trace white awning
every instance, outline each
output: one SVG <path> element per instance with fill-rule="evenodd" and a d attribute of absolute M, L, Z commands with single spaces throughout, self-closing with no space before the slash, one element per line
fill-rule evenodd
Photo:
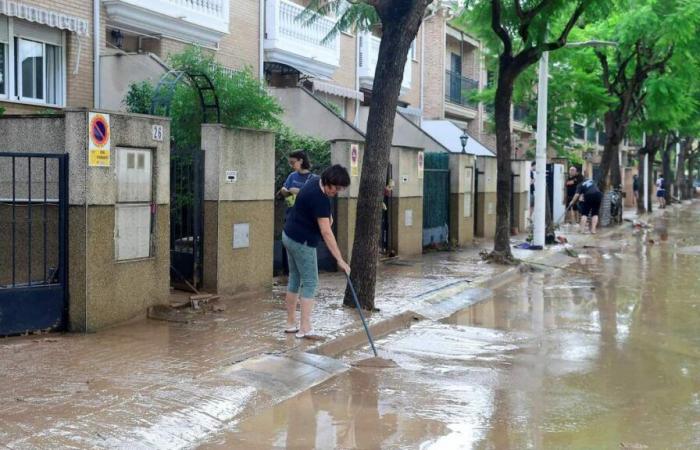
<path fill-rule="evenodd" d="M 461 129 L 448 120 L 424 120 L 421 125 L 422 129 L 445 147 L 452 153 L 462 153 L 460 137 L 463 133 Z M 470 135 L 465 149 L 466 153 L 477 156 L 495 157 L 495 154 Z"/>
<path fill-rule="evenodd" d="M 55 28 L 67 30 L 84 36 L 88 36 L 89 25 L 87 20 L 44 8 L 15 1 L 5 0 L 0 0 L 0 14 L 21 19 Z"/>
<path fill-rule="evenodd" d="M 340 86 L 330 83 L 322 81 L 313 78 L 312 82 L 313 86 L 312 91 L 318 91 L 337 96 L 347 98 L 354 99 L 362 101 L 364 100 L 364 93 L 356 90 Z"/>

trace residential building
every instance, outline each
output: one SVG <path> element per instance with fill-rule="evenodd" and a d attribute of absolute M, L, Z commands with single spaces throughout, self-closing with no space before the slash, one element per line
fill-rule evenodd
<path fill-rule="evenodd" d="M 0 105 L 8 114 L 19 113 L 34 113 L 66 107 L 93 107 L 93 56 L 92 7 L 83 0 L 68 0 L 52 1 L 46 0 L 16 1 L 0 0 Z"/>

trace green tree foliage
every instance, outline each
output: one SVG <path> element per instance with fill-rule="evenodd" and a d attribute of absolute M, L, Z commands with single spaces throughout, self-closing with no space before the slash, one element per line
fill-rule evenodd
<path fill-rule="evenodd" d="M 693 94 L 695 74 L 698 70 L 697 59 L 698 20 L 700 16 L 700 3 L 686 0 L 638 0 L 611 2 L 614 8 L 583 30 L 573 30 L 572 41 L 611 41 L 617 43 L 616 47 L 576 48 L 566 49 L 553 55 L 550 89 L 558 94 L 550 96 L 550 103 L 554 104 L 549 113 L 562 116 L 554 120 L 562 122 L 587 119 L 590 124 L 601 123 L 608 137 L 603 156 L 603 175 L 610 173 L 612 184 L 618 184 L 620 179 L 616 156 L 623 138 L 632 136 L 639 141 L 643 131 L 650 135 L 668 133 L 679 129 L 689 113 L 697 110 L 697 104 Z M 558 110 L 555 106 L 563 102 L 572 106 L 567 110 Z M 658 138 L 647 142 L 661 142 Z M 560 133 L 564 142 L 566 136 Z"/>
<path fill-rule="evenodd" d="M 599 0 L 469 0 L 460 20 L 480 37 L 497 61 L 496 80 L 496 89 L 493 103 L 497 154 L 497 180 L 496 229 L 493 250 L 489 256 L 489 260 L 509 263 L 513 261 L 510 245 L 511 157 L 512 153 L 511 130 L 511 108 L 515 86 L 522 74 L 537 62 L 545 51 L 553 51 L 563 47 L 574 27 L 600 15 L 610 2 Z"/>
<path fill-rule="evenodd" d="M 214 60 L 213 56 L 204 52 L 198 47 L 191 47 L 183 52 L 170 57 L 169 63 L 173 69 L 194 74 L 205 74 L 211 79 L 217 93 L 221 114 L 221 123 L 229 126 L 262 129 L 277 129 L 281 123 L 279 117 L 282 110 L 276 100 L 266 92 L 263 85 L 248 68 L 233 73 L 226 71 Z M 200 127 L 203 120 L 199 97 L 196 89 L 186 81 L 176 85 L 168 115 L 172 119 L 171 132 L 172 138 L 181 145 L 200 145 Z M 155 87 L 147 82 L 132 84 L 124 101 L 129 112 L 137 113 L 150 113 L 152 99 L 155 94 Z M 160 115 L 164 115 L 164 111 L 154 111 Z"/>

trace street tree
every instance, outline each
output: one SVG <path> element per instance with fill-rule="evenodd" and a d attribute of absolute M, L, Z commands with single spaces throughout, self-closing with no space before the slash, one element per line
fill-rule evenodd
<path fill-rule="evenodd" d="M 396 113 L 405 64 L 410 47 L 417 34 L 428 6 L 433 0 L 360 0 L 349 2 L 342 0 L 312 0 L 307 9 L 307 20 L 312 21 L 317 17 L 314 13 L 321 15 L 333 14 L 339 18 L 331 34 L 347 29 L 364 30 L 378 29 L 382 32 L 375 72 L 365 137 L 365 147 L 357 205 L 357 214 L 351 264 L 351 272 L 362 307 L 370 310 L 375 309 L 374 300 L 375 296 L 377 257 L 379 253 L 383 193 L 390 154 Z M 345 293 L 344 304 L 350 306 L 354 305 L 349 289 Z"/>
<path fill-rule="evenodd" d="M 609 98 L 602 120 L 607 138 L 603 151 L 601 165 L 601 189 L 619 185 L 621 181 L 618 159 L 620 146 L 634 121 L 645 115 L 641 120 L 647 123 L 652 135 L 662 133 L 667 146 L 672 139 L 664 136 L 678 125 L 684 115 L 691 107 L 683 88 L 692 77 L 688 69 L 688 50 L 696 39 L 699 9 L 697 3 L 683 0 L 645 0 L 634 2 L 621 2 L 620 7 L 606 19 L 587 29 L 590 37 L 616 42 L 618 46 L 593 49 L 599 64 L 596 73 Z"/>
<path fill-rule="evenodd" d="M 510 264 L 513 260 L 510 244 L 511 158 L 512 154 L 511 129 L 511 107 L 515 83 L 521 74 L 538 61 L 544 52 L 560 49 L 566 44 L 569 35 L 589 7 L 595 3 L 602 6 L 606 3 L 592 0 L 565 1 L 561 0 L 473 0 L 467 2 L 464 19 L 498 56 L 498 64 L 494 108 L 494 115 L 497 153 L 497 218 L 494 248 L 488 257 L 492 261 Z M 484 25 L 489 24 L 490 30 Z M 548 35 L 555 39 L 549 40 Z"/>

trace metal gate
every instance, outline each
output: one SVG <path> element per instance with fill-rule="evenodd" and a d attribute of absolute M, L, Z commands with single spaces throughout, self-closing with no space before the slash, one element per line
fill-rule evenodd
<path fill-rule="evenodd" d="M 171 146 L 170 171 L 170 227 L 171 280 L 174 286 L 179 286 L 189 284 L 195 287 L 200 287 L 202 280 L 203 252 L 203 207 L 204 153 L 200 148 L 184 147 L 180 148 L 172 141 Z"/>
<path fill-rule="evenodd" d="M 450 186 L 449 153 L 426 153 L 424 161 L 423 220 L 423 246 L 434 245 L 449 242 L 449 220 Z"/>
<path fill-rule="evenodd" d="M 519 208 L 516 207 L 516 198 L 520 193 L 516 191 L 516 178 L 519 178 L 520 175 L 515 173 L 511 173 L 510 180 L 510 222 L 511 230 L 519 228 L 519 224 L 520 214 L 518 210 L 523 208 L 518 202 L 517 205 L 521 207 Z"/>
<path fill-rule="evenodd" d="M 383 195 L 383 204 L 381 237 L 381 247 L 384 254 L 388 256 L 392 256 L 391 241 L 391 232 L 393 208 L 392 193 L 393 187 L 392 174 L 393 168 L 391 163 L 389 163 L 387 169 L 386 180 Z"/>
<path fill-rule="evenodd" d="M 65 327 L 67 315 L 68 231 L 68 154 L 16 153 L 0 152 L 0 335 L 5 336 L 37 331 L 59 330 Z"/>

